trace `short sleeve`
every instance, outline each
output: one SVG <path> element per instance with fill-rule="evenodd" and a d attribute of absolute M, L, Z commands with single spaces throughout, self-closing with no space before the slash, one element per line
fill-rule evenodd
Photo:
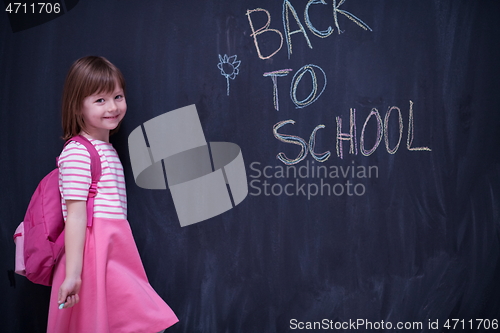
<path fill-rule="evenodd" d="M 90 169 L 91 163 L 90 155 L 85 146 L 73 141 L 66 145 L 58 159 L 60 186 L 61 194 L 64 200 L 87 200 L 89 189 L 91 185 L 91 173 Z"/>

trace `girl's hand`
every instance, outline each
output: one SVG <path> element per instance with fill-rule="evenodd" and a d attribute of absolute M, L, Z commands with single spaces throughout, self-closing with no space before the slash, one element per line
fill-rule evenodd
<path fill-rule="evenodd" d="M 63 308 L 69 308 L 75 306 L 79 301 L 79 296 L 78 294 L 80 290 L 81 284 L 81 278 L 69 278 L 67 277 L 60 286 L 58 296 L 58 304 L 64 304 Z"/>

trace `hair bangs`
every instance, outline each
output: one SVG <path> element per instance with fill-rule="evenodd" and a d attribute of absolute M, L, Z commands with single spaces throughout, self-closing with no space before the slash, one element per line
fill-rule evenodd
<path fill-rule="evenodd" d="M 118 85 L 121 89 L 125 90 L 125 83 L 123 77 L 121 73 L 108 66 L 103 63 L 95 64 L 95 65 L 92 71 L 89 71 L 89 74 L 86 78 L 87 82 L 82 85 L 83 90 L 83 95 L 86 96 L 103 93 L 110 93 L 114 92 Z"/>

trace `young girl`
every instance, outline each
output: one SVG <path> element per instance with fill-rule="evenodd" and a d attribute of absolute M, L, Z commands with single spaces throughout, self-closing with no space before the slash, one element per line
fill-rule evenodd
<path fill-rule="evenodd" d="M 91 181 L 90 155 L 85 146 L 73 141 L 66 145 L 59 158 L 60 187 L 65 225 L 65 252 L 59 260 L 54 273 L 50 302 L 48 328 L 48 333 L 85 332 L 91 333 L 120 332 L 126 333 L 139 332 L 150 333 L 162 331 L 178 321 L 174 313 L 149 284 L 136 247 L 126 216 L 126 193 L 122 166 L 115 150 L 109 142 L 109 135 L 118 128 L 126 112 L 125 83 L 121 72 L 105 58 L 91 56 L 78 59 L 70 69 L 64 86 L 62 108 L 62 121 L 65 140 L 79 134 L 87 138 L 95 147 L 101 159 L 102 174 L 97 186 L 97 193 L 94 204 L 93 225 L 87 228 L 86 202 Z"/>

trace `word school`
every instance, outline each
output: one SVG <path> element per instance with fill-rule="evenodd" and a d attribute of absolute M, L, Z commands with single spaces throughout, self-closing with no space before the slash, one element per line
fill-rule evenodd
<path fill-rule="evenodd" d="M 359 148 L 362 155 L 369 156 L 375 152 L 384 138 L 386 150 L 389 154 L 394 154 L 398 151 L 403 135 L 403 119 L 401 111 L 397 106 L 393 106 L 388 109 L 383 122 L 378 110 L 374 107 L 367 117 L 365 121 L 360 135 Z M 279 122 L 273 126 L 273 133 L 275 138 L 282 142 L 300 146 L 301 150 L 296 158 L 289 158 L 282 152 L 278 153 L 277 159 L 287 165 L 294 165 L 304 160 L 309 153 L 317 162 L 325 162 L 331 156 L 331 152 L 316 153 L 314 150 L 317 130 L 325 128 L 325 125 L 319 125 L 314 128 L 311 134 L 308 142 L 299 136 L 279 133 L 278 130 L 288 124 L 295 124 L 294 120 L 287 120 Z M 358 155 L 356 139 L 357 134 L 356 127 L 356 116 L 355 109 L 350 110 L 349 132 L 342 132 L 342 118 L 338 116 L 336 118 L 337 127 L 336 142 L 336 148 L 337 156 L 343 159 L 343 141 L 348 141 L 350 146 L 349 154 Z M 406 148 L 410 151 L 432 151 L 427 147 L 413 147 L 414 131 L 413 102 L 410 100 Z M 389 119 L 393 112 L 397 114 L 398 124 L 398 142 L 392 147 L 390 146 L 389 137 Z M 365 130 L 372 117 L 376 123 L 376 136 L 374 145 L 369 149 L 365 147 Z"/>

